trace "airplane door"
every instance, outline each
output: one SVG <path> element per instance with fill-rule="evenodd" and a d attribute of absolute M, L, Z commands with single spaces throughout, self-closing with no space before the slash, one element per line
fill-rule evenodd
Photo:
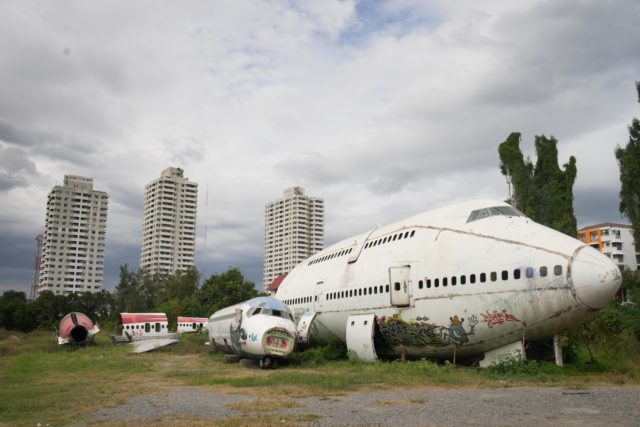
<path fill-rule="evenodd" d="M 313 310 L 317 312 L 321 312 L 322 311 L 323 291 L 323 281 L 318 281 L 314 289 L 313 306 Z"/>
<path fill-rule="evenodd" d="M 410 306 L 410 300 L 411 285 L 410 274 L 410 266 L 393 267 L 389 268 L 391 304 L 397 306 Z"/>

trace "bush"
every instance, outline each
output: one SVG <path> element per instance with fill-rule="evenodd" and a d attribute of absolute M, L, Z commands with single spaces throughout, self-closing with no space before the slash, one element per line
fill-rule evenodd
<path fill-rule="evenodd" d="M 321 363 L 334 360 L 343 360 L 347 358 L 347 350 L 346 346 L 342 341 L 335 337 L 332 337 L 324 344 L 320 346 L 309 348 L 297 354 L 298 359 L 304 362 Z"/>

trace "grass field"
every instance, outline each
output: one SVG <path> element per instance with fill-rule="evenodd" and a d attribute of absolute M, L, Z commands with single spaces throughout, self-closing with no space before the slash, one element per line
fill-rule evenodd
<path fill-rule="evenodd" d="M 483 370 L 457 368 L 449 364 L 439 365 L 428 361 L 363 363 L 346 360 L 323 362 L 303 362 L 269 370 L 254 369 L 234 364 L 224 364 L 220 353 L 210 354 L 204 336 L 186 336 L 175 346 L 141 355 L 129 355 L 129 345 L 112 347 L 107 334 L 99 334 L 96 344 L 83 348 L 60 348 L 54 344 L 51 332 L 16 333 L 0 330 L 0 425 L 66 425 L 78 423 L 91 424 L 89 416 L 99 409 L 124 403 L 129 397 L 186 385 L 198 386 L 213 390 L 240 392 L 255 396 L 255 407 L 261 407 L 264 399 L 280 398 L 279 405 L 297 405 L 290 396 L 334 396 L 357 390 L 375 390 L 381 388 L 466 387 L 505 387 L 531 384 L 540 385 L 582 387 L 599 384 L 640 384 L 640 365 L 633 359 L 611 360 L 612 354 L 624 357 L 624 347 L 617 350 L 609 348 L 608 365 L 570 365 L 560 368 L 548 363 L 504 364 L 497 369 Z M 264 413 L 253 420 L 256 426 L 278 424 L 283 420 Z M 176 418 L 164 421 L 168 424 L 201 425 L 201 420 Z M 234 425 L 234 420 L 229 419 L 217 425 Z"/>

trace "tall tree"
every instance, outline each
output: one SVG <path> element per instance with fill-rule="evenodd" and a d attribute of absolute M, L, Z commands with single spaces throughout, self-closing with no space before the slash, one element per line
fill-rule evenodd
<path fill-rule="evenodd" d="M 205 281 L 198 293 L 198 298 L 209 315 L 220 309 L 243 301 L 258 296 L 258 293 L 253 282 L 245 280 L 240 270 L 232 267 L 227 272 L 220 274 L 215 274 Z"/>
<path fill-rule="evenodd" d="M 535 137 L 535 144 L 537 159 L 535 167 L 529 158 L 525 159 L 520 149 L 520 133 L 514 132 L 499 146 L 498 150 L 501 162 L 500 167 L 502 174 L 506 176 L 511 188 L 510 203 L 534 220 L 571 236 L 575 237 L 577 230 L 577 223 L 573 209 L 573 187 L 577 172 L 575 157 L 571 156 L 568 163 L 563 165 L 564 171 L 558 165 L 557 140 L 553 137 L 548 138 L 543 135 Z"/>
<path fill-rule="evenodd" d="M 640 241 L 640 120 L 634 117 L 629 128 L 629 140 L 625 148 L 617 147 L 615 153 L 619 165 L 621 185 L 619 211 L 628 217 L 633 227 L 633 235 L 637 246 Z M 640 80 L 636 84 L 636 89 L 638 93 L 638 102 L 640 102 Z"/>

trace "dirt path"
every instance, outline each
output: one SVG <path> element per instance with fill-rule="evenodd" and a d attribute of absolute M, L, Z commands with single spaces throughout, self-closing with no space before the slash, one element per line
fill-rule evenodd
<path fill-rule="evenodd" d="M 128 423 L 175 424 L 182 418 L 185 425 L 201 422 L 217 423 L 231 418 L 242 420 L 254 425 L 271 425 L 260 421 L 266 415 L 282 418 L 282 425 L 292 425 L 292 420 L 303 419 L 294 424 L 318 426 L 384 426 L 388 425 L 421 426 L 553 426 L 638 426 L 640 422 L 640 386 L 627 387 L 595 387 L 577 390 L 558 387 L 530 387 L 487 389 L 432 389 L 421 391 L 391 391 L 359 392 L 333 397 L 310 397 L 279 400 L 257 399 L 249 395 L 213 392 L 197 387 L 178 387 L 166 392 L 132 398 L 124 405 L 99 411 L 92 416 L 92 424 Z"/>

